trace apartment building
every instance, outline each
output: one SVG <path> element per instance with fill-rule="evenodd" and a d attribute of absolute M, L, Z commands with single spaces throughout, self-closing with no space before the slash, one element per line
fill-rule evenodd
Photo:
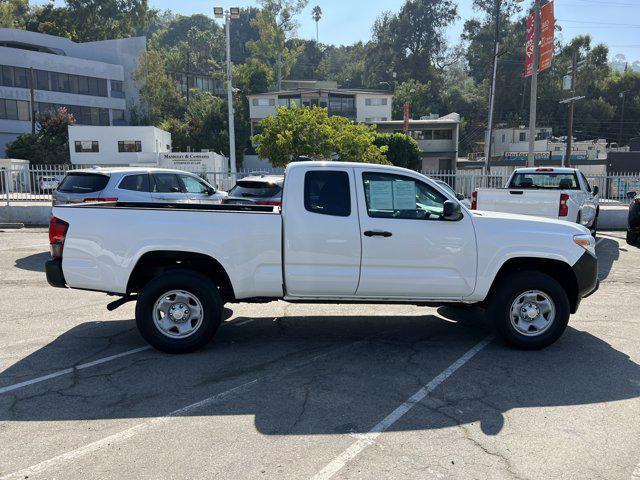
<path fill-rule="evenodd" d="M 0 28 L 0 158 L 4 156 L 6 143 L 31 130 L 31 110 L 39 112 L 65 106 L 75 117 L 78 125 L 113 126 L 129 125 L 131 107 L 140 105 L 138 90 L 132 77 L 139 55 L 146 50 L 146 37 L 139 37 L 82 43 L 77 43 L 68 39 L 19 29 Z M 31 105 L 31 85 L 34 91 L 34 106 Z"/>

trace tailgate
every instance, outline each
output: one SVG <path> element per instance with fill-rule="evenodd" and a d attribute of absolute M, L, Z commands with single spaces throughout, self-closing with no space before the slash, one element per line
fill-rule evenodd
<path fill-rule="evenodd" d="M 477 209 L 482 210 L 511 213 L 557 219 L 559 211 L 560 191 L 551 191 L 520 189 L 479 189 L 477 196 Z"/>

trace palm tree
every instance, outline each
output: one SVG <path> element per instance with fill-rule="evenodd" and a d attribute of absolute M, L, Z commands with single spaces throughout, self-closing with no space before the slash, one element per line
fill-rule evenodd
<path fill-rule="evenodd" d="M 319 5 L 316 5 L 312 10 L 312 17 L 313 19 L 316 23 L 316 42 L 317 46 L 319 45 L 318 38 L 319 40 L 318 33 L 318 23 L 322 16 L 322 11 Z"/>

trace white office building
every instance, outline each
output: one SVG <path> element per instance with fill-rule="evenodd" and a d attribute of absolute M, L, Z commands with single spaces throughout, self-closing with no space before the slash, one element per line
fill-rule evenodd
<path fill-rule="evenodd" d="M 96 126 L 74 125 L 68 127 L 69 137 L 70 160 L 72 164 L 89 165 L 137 165 L 144 164 L 157 165 L 160 154 L 172 152 L 171 133 L 152 126 Z"/>
<path fill-rule="evenodd" d="M 30 79 L 33 78 L 34 96 L 33 110 L 42 111 L 64 106 L 75 116 L 78 125 L 111 125 L 120 126 L 129 124 L 131 107 L 139 105 L 138 89 L 132 77 L 140 54 L 146 50 L 146 37 L 139 37 L 82 43 L 76 43 L 68 39 L 24 30 L 0 28 L 0 158 L 5 157 L 5 145 L 21 134 L 31 131 Z"/>

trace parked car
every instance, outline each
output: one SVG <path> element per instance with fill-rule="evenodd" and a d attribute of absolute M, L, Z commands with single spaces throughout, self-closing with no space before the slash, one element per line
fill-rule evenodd
<path fill-rule="evenodd" d="M 427 304 L 479 304 L 485 306 L 500 336 L 513 346 L 526 349 L 544 348 L 559 339 L 583 298 L 597 289 L 597 264 L 594 239 L 585 227 L 567 222 L 502 213 L 469 211 L 435 181 L 413 171 L 391 166 L 342 162 L 295 162 L 289 165 L 284 184 L 282 209 L 257 205 L 207 205 L 197 210 L 181 204 L 149 206 L 113 203 L 54 206 L 49 235 L 53 258 L 46 263 L 47 280 L 54 286 L 102 291 L 122 296 L 108 305 L 109 310 L 136 299 L 136 323 L 143 337 L 157 349 L 173 353 L 194 351 L 205 345 L 214 335 L 221 322 L 224 302 L 262 302 L 279 299 L 294 302 L 343 302 Z"/>
<path fill-rule="evenodd" d="M 39 192 L 50 192 L 56 189 L 60 181 L 56 178 L 51 176 L 44 176 L 39 178 L 38 182 L 38 186 Z"/>
<path fill-rule="evenodd" d="M 468 208 L 472 207 L 471 206 L 471 202 L 468 200 L 466 198 L 462 193 L 458 193 L 454 191 L 452 187 L 447 183 L 441 180 L 435 180 L 438 184 L 459 201 Z"/>
<path fill-rule="evenodd" d="M 228 192 L 228 196 L 224 199 L 223 203 L 228 204 L 245 204 L 268 205 L 280 206 L 281 202 L 284 180 L 284 176 L 270 175 L 252 175 L 239 180 L 233 188 Z"/>
<path fill-rule="evenodd" d="M 631 200 L 629 208 L 628 221 L 628 226 L 626 238 L 628 244 L 632 245 L 636 245 L 640 244 L 640 193 L 634 195 Z"/>
<path fill-rule="evenodd" d="M 591 187 L 586 178 L 578 169 L 564 168 L 539 167 L 516 169 L 512 174 L 504 188 L 493 189 L 483 188 L 477 189 L 472 195 L 472 209 L 522 214 L 565 220 L 583 225 L 590 229 L 592 236 L 596 235 L 599 210 L 598 186 Z"/>
<path fill-rule="evenodd" d="M 156 202 L 220 204 L 227 195 L 226 191 L 218 191 L 206 181 L 194 174 L 178 170 L 143 167 L 121 167 L 117 168 L 94 168 L 69 171 L 53 193 L 53 206 L 68 204 L 101 201 L 138 202 Z"/>

